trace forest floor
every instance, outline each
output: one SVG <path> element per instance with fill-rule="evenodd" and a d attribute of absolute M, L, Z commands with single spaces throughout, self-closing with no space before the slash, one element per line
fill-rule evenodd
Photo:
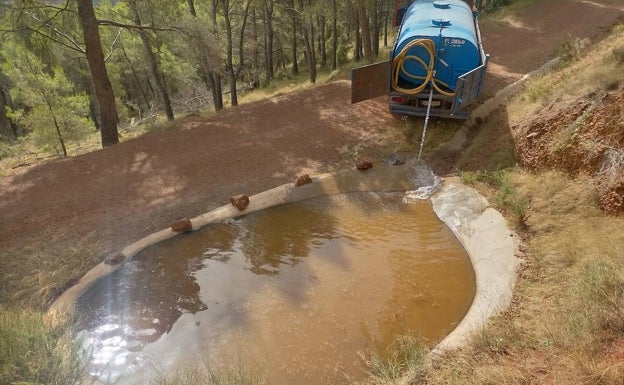
<path fill-rule="evenodd" d="M 178 218 L 192 217 L 227 203 L 231 195 L 243 193 L 250 195 L 294 180 L 297 175 L 330 171 L 353 166 L 355 159 L 365 157 L 378 161 L 399 147 L 392 132 L 401 132 L 404 123 L 388 114 L 385 97 L 353 105 L 349 104 L 349 81 L 337 81 L 300 92 L 249 103 L 206 117 L 189 117 L 178 121 L 174 129 L 148 134 L 108 148 L 79 156 L 20 169 L 18 173 L 3 178 L 0 183 L 0 243 L 1 247 L 0 306 L 29 306 L 42 309 L 86 271 L 107 256 L 150 233 L 167 227 Z M 558 55 L 561 47 L 572 38 L 594 38 L 607 32 L 624 14 L 621 0 L 551 0 L 534 2 L 496 20 L 483 20 L 482 29 L 485 49 L 491 56 L 486 91 L 487 97 Z M 44 253 L 57 258 L 40 258 Z"/>

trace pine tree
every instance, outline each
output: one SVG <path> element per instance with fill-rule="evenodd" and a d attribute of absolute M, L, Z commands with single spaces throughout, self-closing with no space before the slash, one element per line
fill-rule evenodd
<path fill-rule="evenodd" d="M 54 152 L 64 157 L 68 157 L 67 142 L 83 139 L 92 125 L 88 116 L 89 112 L 88 108 L 89 104 L 88 96 L 84 93 L 76 93 L 73 85 L 65 75 L 61 68 L 46 69 L 40 59 L 23 47 L 15 44 L 8 44 L 3 47 L 4 52 L 3 56 L 12 58 L 11 62 L 5 62 L 2 66 L 3 73 L 10 78 L 14 87 L 10 90 L 10 94 L 15 103 L 24 106 L 20 109 L 9 110 L 7 114 L 10 118 L 27 128 L 35 144 L 45 151 Z"/>

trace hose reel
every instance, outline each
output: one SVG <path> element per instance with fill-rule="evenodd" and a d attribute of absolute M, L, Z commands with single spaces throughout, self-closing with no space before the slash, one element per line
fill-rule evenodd
<path fill-rule="evenodd" d="M 430 39 L 419 38 L 411 41 L 403 47 L 403 49 L 393 58 L 391 68 L 392 74 L 391 78 L 392 88 L 404 94 L 413 95 L 421 93 L 429 84 L 438 92 L 443 95 L 453 97 L 456 93 L 443 90 L 438 84 L 439 83 L 446 88 L 450 88 L 447 84 L 439 80 L 434 77 L 435 71 L 436 47 L 435 42 Z M 405 67 L 406 62 L 411 60 L 416 61 L 425 69 L 426 73 L 425 77 L 412 74 Z M 413 88 L 406 88 L 399 86 L 399 77 L 401 74 L 409 78 L 422 81 L 423 83 Z M 421 47 L 428 53 L 429 57 L 428 64 L 423 58 L 409 53 L 409 50 L 413 47 Z"/>

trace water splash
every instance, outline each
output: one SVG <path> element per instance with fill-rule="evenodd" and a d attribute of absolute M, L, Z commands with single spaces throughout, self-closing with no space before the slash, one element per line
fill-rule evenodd
<path fill-rule="evenodd" d="M 423 161 L 418 159 L 412 159 L 407 164 L 408 167 L 412 169 L 410 178 L 411 178 L 413 185 L 418 187 L 414 190 L 407 191 L 403 199 L 403 203 L 410 203 L 415 201 L 429 199 L 433 193 L 435 193 L 442 184 L 442 178 L 434 173 L 432 169 Z"/>

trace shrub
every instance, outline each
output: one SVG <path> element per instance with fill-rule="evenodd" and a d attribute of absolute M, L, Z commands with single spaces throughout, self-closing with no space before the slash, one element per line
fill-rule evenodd
<path fill-rule="evenodd" d="M 533 81 L 529 84 L 525 94 L 527 98 L 530 102 L 536 102 L 545 99 L 551 94 L 553 90 L 553 86 L 548 82 L 544 79 L 538 79 Z"/>

